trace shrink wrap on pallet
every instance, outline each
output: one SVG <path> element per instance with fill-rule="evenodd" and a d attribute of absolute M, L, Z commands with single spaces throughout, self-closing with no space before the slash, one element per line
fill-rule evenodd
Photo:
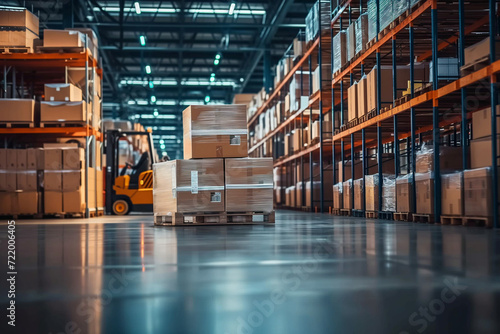
<path fill-rule="evenodd" d="M 408 174 L 403 176 L 399 176 L 396 180 L 396 203 L 397 201 L 396 211 L 402 213 L 410 213 L 414 212 L 413 201 L 413 187 L 414 185 L 413 174 Z"/>
<path fill-rule="evenodd" d="M 260 212 L 269 213 L 273 211 L 273 158 L 242 158 L 240 159 L 225 159 L 225 176 L 226 212 Z"/>
<path fill-rule="evenodd" d="M 415 174 L 415 184 L 417 200 L 416 199 L 417 206 L 415 211 L 419 214 L 434 214 L 434 172 L 427 172 L 425 173 L 419 173 Z"/>
<path fill-rule="evenodd" d="M 464 212 L 464 183 L 463 172 L 455 172 L 457 173 L 446 174 L 441 176 L 442 188 L 442 215 L 462 216 Z"/>
<path fill-rule="evenodd" d="M 361 178 L 362 179 L 358 179 L 353 182 L 354 200 L 354 209 L 357 210 L 364 210 L 364 194 L 363 179 Z"/>
<path fill-rule="evenodd" d="M 409 0 L 393 0 L 393 15 L 394 19 L 398 17 L 408 10 L 409 6 Z"/>
<path fill-rule="evenodd" d="M 394 3 L 393 0 L 380 0 L 379 6 L 379 10 L 380 28 L 382 30 L 389 26 L 392 22 L 394 20 L 394 16 L 393 7 Z"/>
<path fill-rule="evenodd" d="M 205 105 L 201 106 L 191 106 L 183 111 L 184 149 L 184 159 L 209 158 L 236 158 L 248 156 L 247 143 L 247 130 L 246 109 L 246 105 Z"/>
<path fill-rule="evenodd" d="M 353 204 L 352 197 L 353 191 L 352 182 L 352 178 L 348 180 L 343 182 L 342 187 L 343 185 L 343 209 L 353 209 Z"/>
<path fill-rule="evenodd" d="M 368 24 L 368 41 L 372 41 L 377 35 L 379 31 L 377 31 L 377 5 L 376 0 L 369 0 L 367 4 Z"/>
<path fill-rule="evenodd" d="M 396 212 L 396 181 L 394 175 L 383 175 L 383 181 L 382 192 L 383 196 L 382 201 L 382 211 L 387 212 Z"/>
<path fill-rule="evenodd" d="M 365 176 L 365 191 L 366 211 L 379 211 L 379 197 L 378 190 L 379 182 L 378 173 L 373 175 L 369 175 Z"/>
<path fill-rule="evenodd" d="M 334 185 L 333 186 L 333 208 L 336 209 L 343 209 L 343 183 L 338 183 Z"/>
<path fill-rule="evenodd" d="M 223 212 L 225 208 L 224 177 L 224 164 L 223 159 L 200 159 L 198 160 L 180 160 L 158 163 L 153 165 L 153 208 L 155 216 L 170 216 L 177 212 L 183 213 L 204 212 Z"/>
<path fill-rule="evenodd" d="M 464 215 L 470 217 L 491 217 L 493 212 L 492 201 L 492 167 L 485 167 L 487 168 L 482 168 L 464 171 Z"/>
<path fill-rule="evenodd" d="M 346 39 L 346 31 L 341 31 L 336 35 L 335 35 L 332 42 L 333 46 L 333 73 L 334 73 L 341 69 L 345 64 L 347 60 L 347 55 L 346 48 L 347 50 Z"/>
<path fill-rule="evenodd" d="M 363 50 L 368 42 L 368 14 L 364 13 L 366 14 L 363 14 L 356 20 L 355 25 L 355 33 L 356 37 L 355 46 L 355 53 L 356 55 L 363 51 Z"/>
<path fill-rule="evenodd" d="M 451 172 L 462 169 L 462 147 L 448 147 L 442 146 L 440 148 L 440 152 L 439 156 L 440 160 L 440 166 L 441 172 Z M 416 155 L 416 173 L 426 173 L 434 171 L 434 152 L 433 147 L 429 145 L 423 144 L 420 151 Z"/>
<path fill-rule="evenodd" d="M 306 42 L 308 43 L 314 40 L 318 35 L 320 28 L 321 23 L 321 32 L 325 32 L 330 31 L 330 14 L 331 16 L 330 7 L 330 1 L 324 0 L 318 0 L 313 6 L 308 14 L 306 18 Z"/>
<path fill-rule="evenodd" d="M 347 28 L 346 33 L 347 57 L 347 61 L 351 61 L 354 57 L 356 53 L 356 41 L 355 24 L 353 23 Z"/>

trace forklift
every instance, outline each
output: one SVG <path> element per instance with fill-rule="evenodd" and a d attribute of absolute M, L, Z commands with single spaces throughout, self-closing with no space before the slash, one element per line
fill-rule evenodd
<path fill-rule="evenodd" d="M 147 132 L 137 131 L 123 131 L 114 129 L 106 131 L 106 145 L 105 149 L 106 157 L 106 214 L 126 215 L 133 211 L 138 212 L 153 213 L 153 178 L 152 165 L 156 162 L 153 148 L 152 134 L 149 128 Z M 120 139 L 130 136 L 138 136 L 147 136 L 149 151 L 143 153 L 136 164 L 132 165 L 127 162 L 120 170 L 119 161 L 119 143 Z"/>

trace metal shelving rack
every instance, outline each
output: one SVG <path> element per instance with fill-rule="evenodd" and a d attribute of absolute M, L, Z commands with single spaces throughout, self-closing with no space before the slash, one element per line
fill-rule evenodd
<path fill-rule="evenodd" d="M 12 70 L 12 98 L 16 98 L 16 74 L 20 74 L 23 79 L 23 73 L 29 73 L 35 77 L 31 83 L 33 96 L 35 84 L 42 85 L 47 82 L 44 76 L 36 77 L 37 73 L 59 72 L 58 76 L 68 81 L 67 69 L 71 67 L 82 68 L 85 72 L 85 84 L 82 88 L 88 106 L 92 105 L 91 115 L 99 115 L 100 123 L 102 119 L 102 103 L 100 109 L 96 111 L 96 103 L 92 100 L 97 94 L 95 82 L 96 75 L 102 79 L 102 70 L 99 66 L 98 60 L 93 56 L 88 47 L 89 42 L 86 34 L 84 52 L 54 53 L 0 53 L 0 66 L 3 70 L 3 85 L 5 94 L 7 94 L 8 72 Z M 79 127 L 66 127 L 0 128 L 0 136 L 6 146 L 10 142 L 14 144 L 24 143 L 28 144 L 37 142 L 41 143 L 63 137 L 85 138 L 86 142 L 85 149 L 85 200 L 86 204 L 85 217 L 89 219 L 91 211 L 102 211 L 103 208 L 97 208 L 97 176 L 94 183 L 96 208 L 89 208 L 89 176 L 90 161 L 94 162 L 96 170 L 102 168 L 103 136 L 99 130 L 100 124 L 95 128 L 91 123 L 87 112 L 86 124 Z M 97 154 L 101 156 L 101 166 L 97 166 Z M 88 88 L 92 86 L 92 93 Z M 102 95 L 102 86 L 100 97 Z"/>
<path fill-rule="evenodd" d="M 310 122 L 309 118 L 303 116 L 304 111 L 312 106 L 320 108 L 320 123 L 326 113 L 331 112 L 332 126 L 332 141 L 324 140 L 322 133 L 320 142 L 289 156 L 279 156 L 275 153 L 275 167 L 286 166 L 289 184 L 294 184 L 295 167 L 300 164 L 303 171 L 303 158 L 323 160 L 333 162 L 333 183 L 340 171 L 335 168 L 340 161 L 343 170 L 346 156 L 351 158 L 351 179 L 363 178 L 363 184 L 368 168 L 368 152 L 377 152 L 377 160 L 379 180 L 379 211 L 382 211 L 382 159 L 389 153 L 393 158 L 396 177 L 403 168 L 415 176 L 417 150 L 424 141 L 432 140 L 434 155 L 434 202 L 436 222 L 441 214 L 441 174 L 439 160 L 441 141 L 447 139 L 449 144 L 462 146 L 463 169 L 468 169 L 468 143 L 470 139 L 470 120 L 472 113 L 482 108 L 467 109 L 467 94 L 487 81 L 490 92 L 490 101 L 478 101 L 480 107 L 491 107 L 492 120 L 499 118 L 495 112 L 498 101 L 497 75 L 500 71 L 500 60 L 496 59 L 495 38 L 490 38 L 490 64 L 469 74 L 452 81 L 439 81 L 437 70 L 433 72 L 432 86 L 428 91 L 415 92 L 415 66 L 417 62 L 432 60 L 435 69 L 440 56 L 458 58 L 460 67 L 464 65 L 464 49 L 486 37 L 498 35 L 497 26 L 498 18 L 495 0 L 484 0 L 467 3 L 463 0 L 446 5 L 449 12 L 451 6 L 455 6 L 459 17 L 439 21 L 439 6 L 437 0 L 421 0 L 402 15 L 396 18 L 391 26 L 376 36 L 375 41 L 369 43 L 365 50 L 333 75 L 329 102 L 324 89 L 312 96 L 308 107 L 297 111 L 249 149 L 250 155 L 257 156 L 264 154 L 260 147 L 270 138 L 279 146 L 280 135 L 291 132 L 297 122 Z M 380 66 L 392 66 L 394 87 L 392 108 L 382 109 L 379 89 L 375 115 L 356 125 L 347 125 L 343 116 L 346 109 L 346 89 L 369 68 L 378 67 L 378 87 L 381 86 Z M 326 59 L 321 52 L 325 46 L 318 37 L 313 44 L 248 123 L 249 131 L 253 129 L 259 116 L 286 94 L 286 86 L 295 72 L 310 64 L 312 58 L 317 56 L 319 64 Z M 366 1 L 360 0 L 335 1 L 331 0 L 331 38 L 366 9 Z M 497 130 L 496 121 L 491 121 L 492 142 L 492 170 L 494 227 L 499 229 L 498 196 Z M 404 102 L 397 101 L 396 75 L 397 65 L 410 64 L 410 97 Z M 363 175 L 355 176 L 355 157 L 361 160 Z M 324 194 L 324 187 L 333 185 L 325 183 L 321 174 L 321 194 Z M 413 186 L 413 203 L 416 208 L 416 190 Z M 380 31 L 380 18 L 377 10 L 377 31 Z M 406 143 L 407 149 L 401 152 L 400 143 Z M 405 157 L 406 164 L 402 166 L 400 157 Z M 341 120 L 340 124 L 334 124 L 337 117 Z M 454 35 L 450 36 L 450 31 L 459 31 Z"/>
<path fill-rule="evenodd" d="M 302 172 L 302 189 L 305 189 L 304 164 L 310 161 L 310 174 L 311 188 L 314 184 L 313 162 L 317 162 L 321 168 L 319 178 L 321 186 L 321 196 L 319 200 L 319 209 L 323 210 L 326 204 L 323 197 L 325 184 L 324 179 L 324 162 L 331 159 L 331 140 L 324 138 L 323 127 L 324 115 L 330 111 L 330 89 L 323 87 L 326 81 L 329 86 L 330 78 L 323 78 L 322 65 L 330 62 L 331 40 L 330 35 L 324 33 L 325 29 L 319 22 L 317 36 L 300 59 L 296 60 L 294 66 L 281 82 L 276 86 L 274 91 L 248 122 L 249 131 L 253 130 L 260 115 L 279 101 L 283 101 L 288 91 L 288 86 L 294 74 L 298 72 L 308 71 L 310 78 L 309 88 L 312 92 L 312 75 L 316 67 L 320 67 L 319 76 L 320 87 L 318 91 L 311 95 L 307 107 L 301 107 L 251 147 L 249 149 L 249 156 L 264 156 L 264 143 L 271 141 L 273 146 L 274 167 L 286 168 L 288 177 L 286 183 L 295 185 L 298 183 L 296 169 L 299 165 Z M 312 124 L 316 119 L 320 122 L 319 142 L 304 148 L 304 136 L 300 139 L 302 149 L 294 154 L 282 156 L 284 134 L 289 133 L 296 129 L 302 129 L 305 124 L 309 126 L 309 141 L 312 142 Z M 314 191 L 310 191 L 311 212 L 315 210 L 314 203 Z M 306 204 L 305 191 L 302 192 L 301 204 Z M 321 6 L 318 6 L 319 10 L 318 14 L 319 18 L 323 14 Z M 316 118 L 313 114 L 312 110 L 320 110 Z M 306 111 L 309 111 L 309 115 L 305 115 Z M 284 199 L 284 188 L 282 195 Z"/>
<path fill-rule="evenodd" d="M 363 74 L 366 66 L 376 65 L 378 69 L 378 101 L 376 116 L 360 124 L 346 128 L 334 130 L 333 139 L 333 151 L 334 161 L 345 161 L 345 141 L 350 142 L 351 160 L 358 151 L 362 159 L 364 180 L 366 172 L 366 154 L 368 148 L 376 148 L 377 152 L 383 152 L 384 146 L 392 142 L 396 177 L 400 171 L 400 141 L 409 139 L 409 172 L 415 176 L 417 143 L 422 144 L 424 134 L 430 132 L 434 151 L 434 202 L 436 222 L 441 214 L 441 175 L 439 159 L 440 143 L 447 131 L 460 129 L 460 143 L 463 149 L 463 168 L 467 169 L 467 145 L 469 138 L 469 126 L 468 121 L 473 111 L 468 111 L 466 104 L 467 91 L 478 86 L 482 80 L 490 81 L 492 120 L 496 120 L 495 108 L 498 104 L 497 75 L 500 69 L 500 62 L 495 59 L 495 38 L 490 38 L 490 60 L 491 64 L 457 80 L 444 83 L 438 80 L 438 71 L 434 70 L 431 90 L 417 96 L 415 92 L 414 65 L 416 60 L 421 61 L 431 58 L 436 69 L 440 53 L 457 57 L 462 67 L 464 63 L 464 48 L 478 41 L 469 36 L 474 32 L 483 31 L 486 26 L 490 36 L 497 36 L 496 26 L 497 22 L 496 1 L 492 0 L 467 3 L 463 0 L 458 1 L 459 21 L 455 22 L 448 18 L 445 25 L 443 21 L 438 25 L 439 6 L 436 0 L 422 0 L 403 16 L 396 19 L 393 26 L 384 34 L 378 34 L 375 42 L 358 57 L 343 67 L 340 73 L 332 76 L 332 93 L 334 97 L 339 90 L 342 97 L 346 82 L 352 83 L 352 78 Z M 410 65 L 411 97 L 406 103 L 396 104 L 396 66 L 403 61 Z M 380 95 L 380 70 L 382 65 L 391 65 L 393 69 L 393 80 L 394 94 L 393 107 L 388 110 L 382 110 Z M 500 227 L 498 213 L 498 174 L 496 138 L 496 122 L 492 121 L 492 170 L 494 221 L 495 228 Z M 351 15 L 352 8 L 364 9 L 362 1 L 349 0 L 334 11 L 335 15 L 332 21 L 332 29 L 342 28 L 342 20 Z M 382 154 L 378 154 L 379 196 L 379 211 L 382 211 Z M 449 35 L 450 25 L 459 33 L 438 44 L 440 36 L 444 32 Z M 338 103 L 332 102 L 332 113 L 343 112 L 344 103 L 340 103 L 340 110 L 335 110 Z M 453 110 L 456 99 L 461 101 L 459 113 Z M 354 160 L 351 166 L 352 179 L 354 180 Z M 415 187 L 413 187 L 414 194 L 413 199 L 415 208 Z M 381 30 L 377 21 L 377 31 Z M 430 43 L 427 35 L 431 33 Z M 484 15 L 488 8 L 489 15 Z M 458 136 L 453 136 L 455 142 Z M 447 4 L 447 11 L 451 5 Z"/>

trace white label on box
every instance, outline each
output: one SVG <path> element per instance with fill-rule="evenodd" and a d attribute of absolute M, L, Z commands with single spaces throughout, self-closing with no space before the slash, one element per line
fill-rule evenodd
<path fill-rule="evenodd" d="M 60 87 L 56 87 L 56 91 L 60 92 L 58 91 L 60 91 Z"/>
<path fill-rule="evenodd" d="M 191 171 L 191 193 L 194 194 L 198 194 L 198 171 Z"/>
<path fill-rule="evenodd" d="M 212 192 L 211 195 L 211 202 L 215 202 L 220 203 L 221 201 L 221 192 Z"/>
<path fill-rule="evenodd" d="M 69 97 L 65 97 L 65 101 L 69 101 Z"/>
<path fill-rule="evenodd" d="M 241 145 L 241 137 L 238 135 L 231 135 L 230 138 L 230 145 L 234 145 L 237 146 Z"/>
<path fill-rule="evenodd" d="M 50 98 L 50 101 L 54 101 L 54 97 L 52 95 Z"/>

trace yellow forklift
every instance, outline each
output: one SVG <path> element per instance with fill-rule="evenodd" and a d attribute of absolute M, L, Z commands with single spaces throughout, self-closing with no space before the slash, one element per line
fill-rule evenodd
<path fill-rule="evenodd" d="M 155 155 L 153 149 L 152 133 L 149 130 L 145 132 L 137 131 L 108 130 L 106 133 L 106 145 L 105 149 L 106 157 L 106 214 L 128 215 L 131 211 L 153 213 L 153 177 L 152 166 L 155 161 Z M 127 163 L 120 170 L 119 159 L 119 141 L 129 136 L 147 136 L 149 151 L 143 152 L 138 162 L 134 165 Z"/>

